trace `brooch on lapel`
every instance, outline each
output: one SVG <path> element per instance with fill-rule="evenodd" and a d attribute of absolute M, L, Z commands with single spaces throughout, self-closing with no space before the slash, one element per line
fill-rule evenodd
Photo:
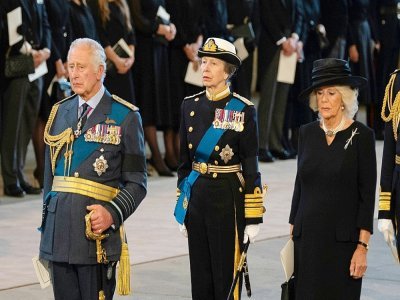
<path fill-rule="evenodd" d="M 242 132 L 244 129 L 244 112 L 229 110 L 220 109 L 216 109 L 215 111 L 215 115 L 213 123 L 213 128 L 226 129 L 233 130 L 238 132 Z"/>
<path fill-rule="evenodd" d="M 219 155 L 220 155 L 221 159 L 226 163 L 230 160 L 231 160 L 234 154 L 234 153 L 228 144 L 222 150 Z"/>
<path fill-rule="evenodd" d="M 347 140 L 345 145 L 344 148 L 346 150 L 348 148 L 349 144 L 352 145 L 352 140 L 355 135 L 359 134 L 358 129 L 359 128 L 356 128 L 352 130 L 352 132 L 351 137 Z"/>
<path fill-rule="evenodd" d="M 100 143 L 117 145 L 120 144 L 121 140 L 122 131 L 120 126 L 104 124 L 98 124 L 93 127 L 87 130 L 84 136 L 86 142 L 96 142 Z M 114 120 L 109 120 L 110 123 Z"/>
<path fill-rule="evenodd" d="M 107 161 L 102 154 L 98 159 L 97 157 L 94 163 L 93 162 L 94 170 L 98 175 L 99 176 L 104 173 L 105 173 L 106 169 L 109 167 Z"/>

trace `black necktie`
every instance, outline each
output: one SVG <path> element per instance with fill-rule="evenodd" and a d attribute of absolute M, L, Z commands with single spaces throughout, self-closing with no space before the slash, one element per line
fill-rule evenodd
<path fill-rule="evenodd" d="M 81 106 L 82 108 L 79 119 L 81 124 L 80 128 L 81 130 L 84 126 L 87 119 L 88 111 L 89 113 L 88 109 L 90 106 L 86 103 L 85 103 Z"/>

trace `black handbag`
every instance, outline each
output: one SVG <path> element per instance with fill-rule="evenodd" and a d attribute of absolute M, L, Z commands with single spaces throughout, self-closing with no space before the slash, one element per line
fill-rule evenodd
<path fill-rule="evenodd" d="M 281 295 L 281 300 L 295 300 L 295 290 L 294 281 L 294 277 L 292 276 L 287 283 L 286 280 L 281 286 L 282 290 Z"/>
<path fill-rule="evenodd" d="M 10 55 L 11 46 L 7 52 L 5 60 L 5 67 L 4 71 L 6 79 L 7 78 L 14 78 L 27 76 L 27 75 L 35 72 L 35 70 L 33 58 L 31 54 L 27 54 L 27 55 L 24 54 Z"/>

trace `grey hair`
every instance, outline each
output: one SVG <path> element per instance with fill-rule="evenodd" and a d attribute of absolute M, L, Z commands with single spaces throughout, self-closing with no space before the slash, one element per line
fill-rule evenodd
<path fill-rule="evenodd" d="M 350 119 L 353 119 L 358 110 L 358 100 L 357 100 L 359 92 L 357 88 L 354 89 L 349 86 L 333 86 L 334 88 L 338 90 L 342 97 L 342 99 L 344 106 L 344 115 Z M 317 98 L 315 91 L 315 90 L 310 94 L 309 101 L 310 99 L 309 105 L 312 110 L 316 112 L 318 111 Z"/>
<path fill-rule="evenodd" d="M 227 81 L 231 79 L 235 74 L 238 68 L 238 67 L 232 64 L 225 61 L 224 60 L 225 65 L 224 70 L 228 75 Z"/>
<path fill-rule="evenodd" d="M 102 77 L 102 81 L 103 81 L 106 75 L 106 55 L 103 47 L 96 41 L 92 39 L 88 38 L 78 38 L 71 43 L 68 53 L 68 60 L 71 52 L 74 48 L 83 46 L 89 48 L 91 55 L 93 64 L 98 68 L 101 64 L 104 68 L 104 72 Z"/>

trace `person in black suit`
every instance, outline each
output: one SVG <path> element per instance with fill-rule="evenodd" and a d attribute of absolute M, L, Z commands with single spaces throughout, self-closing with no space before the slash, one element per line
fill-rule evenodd
<path fill-rule="evenodd" d="M 39 194 L 42 189 L 32 187 L 27 181 L 23 173 L 25 162 L 27 147 L 32 136 L 32 132 L 38 115 L 43 84 L 43 79 L 42 77 L 30 82 L 28 76 L 24 76 L 11 79 L 5 91 L 4 97 L 3 116 L 3 129 L 1 147 L 1 158 L 2 172 L 4 184 L 4 191 L 6 195 L 17 197 L 23 197 L 25 193 L 32 194 Z M 10 51 L 10 55 L 17 55 L 21 52 L 31 53 L 33 57 L 35 68 L 45 62 L 50 57 L 51 41 L 51 33 L 45 6 L 43 2 L 30 0 L 6 0 L 2 2 L 4 15 L 1 17 L 6 21 L 6 14 L 16 8 L 21 6 L 22 16 L 22 24 L 19 29 L 19 33 L 25 38 L 22 41 L 12 46 Z"/>
<path fill-rule="evenodd" d="M 373 230 L 373 222 L 377 174 L 376 165 L 375 140 L 373 131 L 365 125 L 352 119 L 358 109 L 357 97 L 359 88 L 367 84 L 365 77 L 352 76 L 348 61 L 332 58 L 315 60 L 312 75 L 312 84 L 299 95 L 300 99 L 309 99 L 310 107 L 319 114 L 319 120 L 300 127 L 297 172 L 289 219 L 290 233 L 294 242 L 294 279 L 296 299 L 308 299 L 353 300 L 360 299 L 362 280 L 367 268 L 368 243 Z"/>
<path fill-rule="evenodd" d="M 227 29 L 228 19 L 227 2 L 230 0 L 202 0 L 203 6 L 203 12 L 205 28 L 204 39 L 211 37 L 218 37 L 222 38 L 229 39 L 229 34 Z"/>
<path fill-rule="evenodd" d="M 303 13 L 299 8 L 298 0 L 260 0 L 260 13 L 261 23 L 259 49 L 258 70 L 258 74 L 260 89 L 260 100 L 258 108 L 258 116 L 260 143 L 259 156 L 259 160 L 263 162 L 273 162 L 274 156 L 280 159 L 286 159 L 291 158 L 290 154 L 286 151 L 281 143 L 285 112 L 289 88 L 289 84 L 277 82 L 277 74 L 280 55 L 281 51 L 286 55 L 291 55 L 299 48 L 299 39 L 303 25 Z"/>
<path fill-rule="evenodd" d="M 62 99 L 51 98 L 47 90 L 56 75 L 58 81 L 58 79 L 66 77 L 66 71 L 64 67 L 69 43 L 69 16 L 65 12 L 69 10 L 69 1 L 65 0 L 44 0 L 48 17 L 48 21 L 51 28 L 52 46 L 52 51 L 50 57 L 47 61 L 48 72 L 44 77 L 44 83 L 40 107 L 39 114 L 32 137 L 36 160 L 36 168 L 33 173 L 41 188 L 43 187 L 44 157 L 44 148 L 43 136 L 45 124 L 48 118 L 52 104 Z M 56 83 L 53 87 L 57 85 Z"/>
<path fill-rule="evenodd" d="M 251 100 L 251 86 L 253 73 L 254 51 L 257 44 L 257 31 L 259 24 L 259 18 L 258 1 L 252 0 L 245 1 L 241 0 L 227 0 L 228 22 L 228 26 L 230 33 L 234 39 L 243 38 L 245 47 L 249 54 L 247 58 L 243 60 L 240 68 L 232 79 L 232 89 L 239 94 Z M 253 29 L 254 37 L 245 37 L 235 34 L 235 26 L 237 30 L 239 26 L 244 26 L 248 25 Z"/>

